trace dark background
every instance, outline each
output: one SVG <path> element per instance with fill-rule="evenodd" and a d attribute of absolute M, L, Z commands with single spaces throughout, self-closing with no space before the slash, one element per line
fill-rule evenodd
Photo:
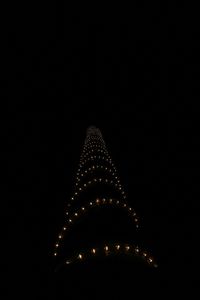
<path fill-rule="evenodd" d="M 199 99 L 198 56 L 199 28 L 195 9 L 177 5 L 162 7 L 158 4 L 146 3 L 142 2 L 130 8 L 100 12 L 95 8 L 93 13 L 80 12 L 64 7 L 49 6 L 45 7 L 17 6 L 7 10 L 2 29 L 2 54 L 3 86 L 2 101 L 5 105 L 2 117 L 3 149 L 2 160 L 5 166 L 5 175 L 2 184 L 7 212 L 0 211 L 6 229 L 3 244 L 8 245 L 8 259 L 2 260 L 3 269 L 9 282 L 15 282 L 13 286 L 16 291 L 25 292 L 25 286 L 35 295 L 48 293 L 48 278 L 51 267 L 50 253 L 61 224 L 60 220 L 66 202 L 72 191 L 72 185 L 87 127 L 93 124 L 100 128 L 112 157 L 120 173 L 131 203 L 141 216 L 146 237 L 156 256 L 165 277 L 165 290 L 169 290 L 179 282 L 192 283 L 196 288 L 197 278 L 193 277 L 196 258 L 194 242 L 197 214 L 197 193 L 199 181 L 199 135 L 198 131 L 199 111 L 194 102 Z M 8 293 L 10 284 L 3 286 Z"/>

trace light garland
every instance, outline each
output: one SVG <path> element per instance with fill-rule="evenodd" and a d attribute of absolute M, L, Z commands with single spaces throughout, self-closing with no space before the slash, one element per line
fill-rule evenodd
<path fill-rule="evenodd" d="M 110 184 L 111 186 L 113 185 L 113 181 L 106 178 L 107 179 L 99 178 L 94 178 L 94 179 L 89 181 L 82 186 L 82 189 L 80 186 L 75 192 L 73 197 L 72 196 L 71 198 L 72 201 L 76 198 L 79 196 L 80 192 L 81 192 L 87 189 L 91 184 L 96 183 L 101 183 Z M 125 193 L 120 184 L 117 183 L 113 186 L 118 189 L 118 190 L 121 194 L 124 200 L 125 198 L 126 200 L 126 196 Z M 73 198 L 73 200 L 72 199 Z"/>
<path fill-rule="evenodd" d="M 70 229 L 70 226 L 73 222 L 73 225 L 75 221 L 85 213 L 89 211 L 90 209 L 101 205 L 110 204 L 117 207 L 120 205 L 121 208 L 125 209 L 128 213 L 128 214 L 132 216 L 134 220 L 136 228 L 138 228 L 138 218 L 139 217 L 135 218 L 136 214 L 132 208 L 127 205 L 125 202 L 110 198 L 109 199 L 101 198 L 96 198 L 96 200 L 92 201 L 91 201 L 87 204 L 89 205 L 83 206 L 75 212 L 71 212 L 71 216 L 69 217 L 65 226 L 63 227 L 62 232 L 58 237 L 59 241 L 57 242 L 56 242 L 55 246 L 57 249 L 60 245 L 60 243 L 64 236 L 64 233 L 66 233 L 67 229 Z M 67 213 L 69 214 L 70 213 L 66 212 Z M 74 215 L 75 219 L 73 217 Z"/>
<path fill-rule="evenodd" d="M 137 246 L 130 244 L 126 244 L 122 243 L 118 244 L 108 243 L 110 244 L 103 245 L 99 247 L 91 248 L 84 251 L 82 251 L 76 255 L 74 255 L 69 259 L 64 262 L 68 265 L 72 264 L 77 263 L 81 261 L 85 261 L 91 259 L 92 257 L 103 256 L 114 256 L 119 255 L 137 257 L 141 258 L 148 266 L 153 268 L 157 268 L 158 266 L 153 257 L 145 251 L 141 249 L 140 250 Z"/>
<path fill-rule="evenodd" d="M 53 254 L 56 258 L 64 237 L 76 222 L 92 208 L 104 205 L 110 205 L 122 208 L 127 211 L 134 221 L 136 229 L 139 228 L 138 219 L 135 211 L 125 202 L 126 196 L 116 172 L 117 170 L 107 150 L 106 145 L 102 137 L 100 130 L 94 127 L 90 127 L 88 130 L 81 156 L 76 177 L 75 190 L 73 195 L 70 200 L 73 201 L 77 199 L 82 192 L 86 190 L 90 186 L 99 183 L 108 184 L 110 185 L 119 191 L 123 200 L 119 200 L 111 198 L 97 198 L 86 205 L 74 210 L 66 211 L 65 213 L 67 217 L 66 224 L 62 227 L 62 231 L 58 236 L 58 240 L 55 245 L 55 249 Z M 107 244 L 100 248 L 96 247 L 89 250 L 88 252 L 82 251 L 69 260 L 64 261 L 66 265 L 70 265 L 73 262 L 80 261 L 84 261 L 91 256 L 94 256 L 102 254 L 109 255 L 122 253 L 136 255 L 141 257 L 151 266 L 158 267 L 154 260 L 146 251 L 142 251 L 139 247 L 127 244 L 119 244 Z M 98 170 L 105 171 L 110 174 L 112 179 L 104 178 L 93 178 L 93 179 L 83 183 L 83 179 L 89 174 L 95 173 Z M 108 165 L 107 167 L 98 161 L 105 161 Z M 71 207 L 70 202 L 66 206 Z M 88 165 L 89 162 L 93 164 L 92 166 Z"/>

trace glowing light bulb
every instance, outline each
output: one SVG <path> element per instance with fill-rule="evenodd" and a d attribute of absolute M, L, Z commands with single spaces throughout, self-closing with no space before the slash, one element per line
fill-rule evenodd
<path fill-rule="evenodd" d="M 126 247 L 127 252 L 130 248 L 130 246 L 126 246 Z"/>
<path fill-rule="evenodd" d="M 120 249 L 120 245 L 118 245 L 116 247 L 118 251 Z"/>
<path fill-rule="evenodd" d="M 98 199 L 96 199 L 96 203 L 99 203 L 101 201 Z"/>
<path fill-rule="evenodd" d="M 112 199 L 110 199 L 109 202 L 112 203 Z"/>
<path fill-rule="evenodd" d="M 153 262 L 152 258 L 149 258 L 149 262 L 152 263 Z"/>
<path fill-rule="evenodd" d="M 96 249 L 92 249 L 92 253 L 96 254 L 94 253 L 96 253 Z"/>
<path fill-rule="evenodd" d="M 139 253 L 137 252 L 139 252 L 139 248 L 135 248 L 135 252 Z"/>
<path fill-rule="evenodd" d="M 57 256 L 57 253 L 55 251 L 54 256 Z"/>
<path fill-rule="evenodd" d="M 62 235 L 59 235 L 58 238 L 61 239 L 62 237 Z"/>
<path fill-rule="evenodd" d="M 105 246 L 105 250 L 108 251 L 108 246 Z"/>
<path fill-rule="evenodd" d="M 66 261 L 66 264 L 70 264 L 70 261 Z"/>
<path fill-rule="evenodd" d="M 133 209 L 130 207 L 129 210 L 130 211 Z"/>
<path fill-rule="evenodd" d="M 59 247 L 59 244 L 57 242 L 56 247 Z"/>
<path fill-rule="evenodd" d="M 159 266 L 156 264 L 154 264 L 154 267 L 157 268 Z"/>
<path fill-rule="evenodd" d="M 78 216 L 77 212 L 76 214 L 75 212 L 75 216 Z"/>
<path fill-rule="evenodd" d="M 63 230 L 66 231 L 66 227 L 63 227 Z"/>
<path fill-rule="evenodd" d="M 79 254 L 78 257 L 80 259 L 82 259 L 82 254 Z"/>
<path fill-rule="evenodd" d="M 128 205 L 125 204 L 122 206 L 126 207 Z"/>
<path fill-rule="evenodd" d="M 90 205 L 93 205 L 92 201 L 91 203 L 90 201 Z"/>
<path fill-rule="evenodd" d="M 84 212 L 85 208 L 84 207 L 81 208 Z"/>
<path fill-rule="evenodd" d="M 144 252 L 143 255 L 145 258 L 147 255 L 147 253 Z"/>
<path fill-rule="evenodd" d="M 69 222 L 72 223 L 72 221 L 73 220 L 69 219 Z"/>

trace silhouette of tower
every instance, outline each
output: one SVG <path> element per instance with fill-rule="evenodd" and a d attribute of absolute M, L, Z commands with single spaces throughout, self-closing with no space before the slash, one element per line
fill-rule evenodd
<path fill-rule="evenodd" d="M 157 267 L 153 257 L 138 245 L 138 237 L 140 228 L 139 219 L 134 209 L 131 207 L 126 194 L 118 176 L 117 170 L 108 152 L 105 142 L 99 129 L 94 126 L 90 126 L 87 130 L 86 136 L 75 181 L 75 187 L 71 198 L 67 205 L 64 224 L 58 236 L 53 253 L 56 261 L 56 270 L 67 267 L 71 265 L 93 261 L 112 259 L 126 259 L 151 267 Z"/>

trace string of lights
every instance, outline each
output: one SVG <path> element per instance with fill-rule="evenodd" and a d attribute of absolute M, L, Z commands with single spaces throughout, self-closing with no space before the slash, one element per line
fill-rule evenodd
<path fill-rule="evenodd" d="M 53 255 L 57 259 L 60 255 L 64 246 L 64 242 L 74 226 L 78 222 L 83 222 L 85 216 L 86 216 L 90 213 L 92 214 L 93 209 L 101 209 L 101 207 L 115 207 L 126 212 L 131 221 L 133 222 L 137 230 L 139 227 L 139 219 L 134 209 L 127 203 L 127 196 L 121 183 L 115 166 L 107 150 L 106 145 L 98 128 L 91 126 L 88 129 L 76 175 L 73 193 L 66 206 L 65 213 L 65 219 L 63 227 L 58 235 L 57 240 L 54 246 Z M 76 262 L 85 261 L 91 257 L 107 255 L 105 256 L 120 254 L 141 256 L 149 265 L 156 267 L 157 265 L 151 255 L 137 247 L 128 243 L 125 244 L 121 243 L 107 243 L 106 245 L 85 250 L 75 254 L 70 259 L 66 260 L 66 264 L 70 264 Z M 89 193 L 99 193 L 100 190 L 106 196 L 91 194 Z M 105 193 L 109 190 L 112 195 L 112 197 Z M 83 199 L 88 199 L 86 203 L 81 203 Z M 105 187 L 109 187 L 109 189 L 105 189 Z"/>
<path fill-rule="evenodd" d="M 54 257 L 55 256 L 57 256 L 58 252 L 58 248 L 59 248 L 63 239 L 66 234 L 79 219 L 94 208 L 107 205 L 105 206 L 111 205 L 115 207 L 117 207 L 121 209 L 124 209 L 133 220 L 135 224 L 136 228 L 139 228 L 139 220 L 137 215 L 134 209 L 127 204 L 126 202 L 115 199 L 110 198 L 110 199 L 103 198 L 101 199 L 97 198 L 95 201 L 91 201 L 86 205 L 74 210 L 70 212 L 66 209 L 66 214 L 67 218 L 65 223 L 60 234 L 58 235 L 58 239 L 55 245 Z"/>
<path fill-rule="evenodd" d="M 102 257 L 119 256 L 139 257 L 141 259 L 152 268 L 157 268 L 158 266 L 153 257 L 146 251 L 142 249 L 137 246 L 131 244 L 117 243 L 107 243 L 105 244 L 97 247 L 93 247 L 85 250 L 86 251 L 80 251 L 79 253 L 75 253 L 73 256 L 66 260 L 65 258 L 64 263 L 64 264 L 69 265 L 76 263 L 78 263 L 90 260 L 92 258 Z"/>

